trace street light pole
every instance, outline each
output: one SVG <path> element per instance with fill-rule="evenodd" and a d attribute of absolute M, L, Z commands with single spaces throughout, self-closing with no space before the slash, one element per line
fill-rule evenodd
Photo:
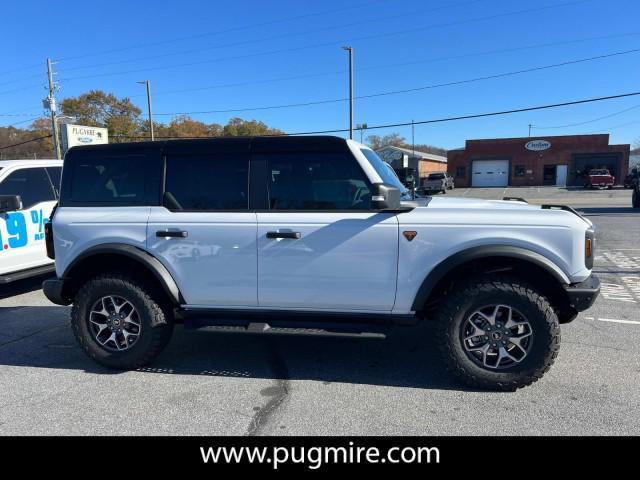
<path fill-rule="evenodd" d="M 152 113 L 152 108 L 151 89 L 149 80 L 145 80 L 143 81 L 138 81 L 137 83 L 146 85 L 147 98 L 148 104 L 148 112 L 150 131 L 151 140 L 154 141 L 154 131 Z"/>
<path fill-rule="evenodd" d="M 343 46 L 342 48 L 348 52 L 349 66 L 349 138 L 353 140 L 353 48 L 350 46 Z"/>

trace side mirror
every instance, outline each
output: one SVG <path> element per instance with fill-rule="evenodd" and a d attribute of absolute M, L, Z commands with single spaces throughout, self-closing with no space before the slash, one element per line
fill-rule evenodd
<path fill-rule="evenodd" d="M 0 213 L 3 213 L 13 211 L 21 210 L 23 205 L 22 206 L 22 201 L 20 195 L 0 195 Z"/>
<path fill-rule="evenodd" d="M 401 193 L 399 189 L 391 185 L 383 183 L 372 184 L 371 208 L 374 210 L 385 210 L 396 211 L 401 209 Z"/>

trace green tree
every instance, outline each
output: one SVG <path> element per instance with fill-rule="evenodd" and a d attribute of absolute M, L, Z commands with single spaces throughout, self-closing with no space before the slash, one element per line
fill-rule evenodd
<path fill-rule="evenodd" d="M 366 140 L 370 147 L 374 150 L 382 148 L 389 145 L 402 147 L 406 145 L 406 140 L 398 133 L 395 132 L 384 136 L 374 135 L 368 136 Z"/>
<path fill-rule="evenodd" d="M 185 115 L 181 115 L 172 119 L 168 125 L 161 125 L 160 128 L 156 128 L 159 137 L 211 137 L 220 136 L 223 128 L 218 124 L 214 123 L 210 124 L 195 120 L 190 117 Z"/>
<path fill-rule="evenodd" d="M 50 119 L 42 117 L 38 119 L 27 129 L 18 128 L 13 126 L 0 127 L 0 160 L 5 159 L 32 159 L 53 158 L 53 153 L 52 138 L 39 139 L 34 141 L 34 139 L 52 134 L 51 129 Z M 10 148 L 5 148 L 11 145 L 17 145 Z"/>
<path fill-rule="evenodd" d="M 237 117 L 234 117 L 229 120 L 227 124 L 222 128 L 222 136 L 246 136 L 269 135 L 282 135 L 285 133 L 278 129 L 268 127 L 264 122 L 256 120 L 243 120 Z"/>
<path fill-rule="evenodd" d="M 119 136 L 136 136 L 141 130 L 141 109 L 134 105 L 128 97 L 119 98 L 111 93 L 106 93 L 100 90 L 92 90 L 75 98 L 66 98 L 61 103 L 61 109 L 64 115 L 73 116 L 79 124 L 108 128 L 110 138 L 116 141 Z"/>

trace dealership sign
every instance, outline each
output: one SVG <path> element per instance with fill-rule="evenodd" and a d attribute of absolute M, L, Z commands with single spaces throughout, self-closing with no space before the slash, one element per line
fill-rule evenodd
<path fill-rule="evenodd" d="M 75 146 L 83 145 L 106 144 L 108 143 L 108 129 L 106 128 L 69 124 L 61 124 L 62 140 L 62 144 L 65 151 Z"/>
<path fill-rule="evenodd" d="M 551 143 L 549 141 L 543 140 L 534 140 L 526 143 L 525 146 L 526 149 L 532 151 L 543 151 L 548 149 L 551 147 Z"/>

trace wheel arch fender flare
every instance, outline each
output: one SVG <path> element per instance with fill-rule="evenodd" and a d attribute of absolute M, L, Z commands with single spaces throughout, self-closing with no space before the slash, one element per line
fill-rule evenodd
<path fill-rule="evenodd" d="M 62 276 L 63 279 L 72 279 L 74 269 L 78 267 L 90 258 L 105 255 L 117 255 L 127 257 L 143 264 L 159 283 L 170 300 L 175 306 L 184 303 L 183 298 L 178 286 L 170 272 L 167 269 L 157 258 L 144 250 L 132 245 L 116 243 L 107 243 L 96 245 L 87 249 L 75 258 L 66 268 Z"/>
<path fill-rule="evenodd" d="M 567 285 L 571 282 L 565 272 L 555 263 L 543 255 L 523 247 L 504 245 L 488 245 L 473 247 L 457 252 L 440 262 L 427 274 L 417 292 L 412 305 L 412 310 L 417 311 L 421 309 L 434 289 L 442 279 L 454 269 L 467 263 L 489 257 L 511 258 L 516 260 L 530 263 L 542 269 L 549 274 L 562 285 Z"/>

